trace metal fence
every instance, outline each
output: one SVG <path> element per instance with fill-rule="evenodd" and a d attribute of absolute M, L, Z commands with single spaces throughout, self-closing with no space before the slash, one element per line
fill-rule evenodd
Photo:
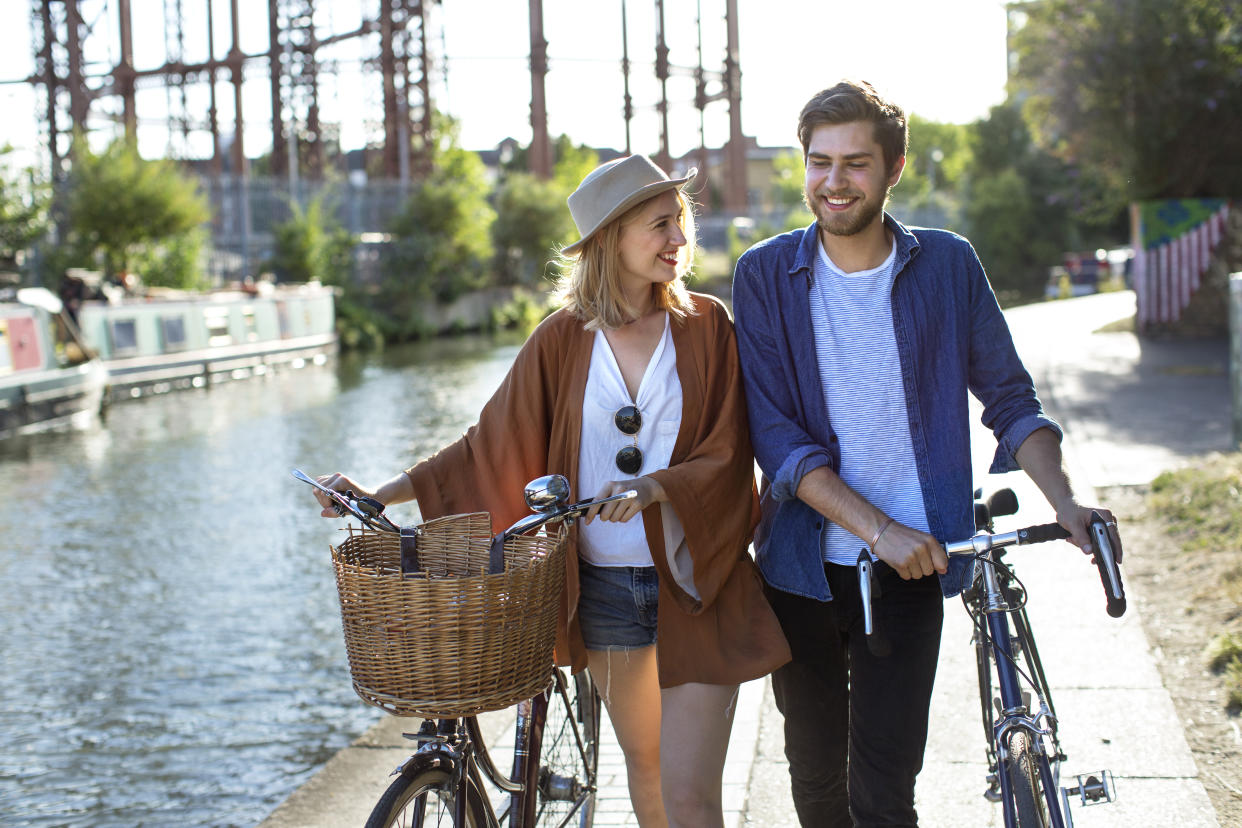
<path fill-rule="evenodd" d="M 207 265 L 208 274 L 214 281 L 226 281 L 258 273 L 272 254 L 274 229 L 293 217 L 293 203 L 304 209 L 316 199 L 322 199 L 323 208 L 342 227 L 363 241 L 363 246 L 375 243 L 379 235 L 385 233 L 405 202 L 409 185 L 397 180 L 288 181 L 275 178 L 246 178 L 223 176 L 201 179 L 202 190 L 208 199 L 212 210 L 211 242 Z"/>

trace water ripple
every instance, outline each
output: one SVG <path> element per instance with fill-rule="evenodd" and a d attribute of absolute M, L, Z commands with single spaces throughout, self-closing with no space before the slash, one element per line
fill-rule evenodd
<path fill-rule="evenodd" d="M 315 474 L 339 469 L 376 483 L 463 433 L 504 374 L 517 346 L 477 339 L 392 350 L 372 359 L 343 358 L 334 369 L 311 369 L 114 406 L 103 426 L 72 435 L 45 435 L 0 444 L 0 619 L 0 822 L 24 826 L 253 825 L 380 715 L 359 702 L 350 689 L 328 552 L 337 523 L 320 520 L 308 492 L 287 475 L 295 465 Z"/>

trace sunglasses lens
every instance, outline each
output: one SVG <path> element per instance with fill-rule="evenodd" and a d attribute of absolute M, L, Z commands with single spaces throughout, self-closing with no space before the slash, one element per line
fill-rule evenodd
<path fill-rule="evenodd" d="M 616 465 L 619 470 L 626 474 L 637 474 L 642 465 L 643 458 L 641 450 L 635 446 L 627 446 L 618 451 L 616 458 Z"/>
<path fill-rule="evenodd" d="M 632 436 L 637 434 L 641 430 L 642 418 L 638 409 L 632 405 L 627 405 L 618 410 L 614 416 L 614 421 L 617 428 L 624 434 Z"/>

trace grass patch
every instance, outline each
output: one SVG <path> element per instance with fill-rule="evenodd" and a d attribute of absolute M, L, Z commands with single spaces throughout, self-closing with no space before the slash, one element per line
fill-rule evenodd
<path fill-rule="evenodd" d="M 1242 511 L 1242 454 L 1208 456 L 1200 465 L 1176 471 L 1163 473 L 1153 480 L 1148 498 L 1148 504 L 1178 540 L 1185 552 L 1195 554 L 1203 552 L 1234 555 L 1242 560 Z"/>
<path fill-rule="evenodd" d="M 1232 663 L 1242 661 L 1242 637 L 1229 633 L 1225 633 L 1217 636 L 1211 641 L 1205 651 L 1205 655 L 1209 668 L 1215 672 L 1220 672 L 1224 670 Z"/>
<path fill-rule="evenodd" d="M 1148 509 L 1163 525 L 1167 533 L 1178 544 L 1177 561 L 1170 561 L 1170 566 L 1187 566 L 1197 561 L 1209 563 L 1206 571 L 1214 574 L 1203 583 L 1204 588 L 1237 604 L 1242 603 L 1242 453 L 1208 455 L 1195 466 L 1159 475 L 1152 483 L 1147 498 Z M 1225 685 L 1226 704 L 1231 711 L 1242 709 L 1242 632 L 1225 631 L 1214 637 L 1204 650 L 1204 657 L 1213 672 L 1220 674 Z"/>
<path fill-rule="evenodd" d="M 1125 318 L 1109 323 L 1093 331 L 1093 333 L 1134 333 L 1136 330 L 1136 316 L 1130 316 Z"/>

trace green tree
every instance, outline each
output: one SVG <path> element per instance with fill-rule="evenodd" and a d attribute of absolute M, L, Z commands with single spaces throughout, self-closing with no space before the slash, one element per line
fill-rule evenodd
<path fill-rule="evenodd" d="M 318 280 L 327 284 L 343 285 L 348 283 L 352 268 L 351 256 L 355 241 L 354 237 L 337 222 L 326 207 L 326 196 L 321 194 L 312 199 L 305 208 L 295 201 L 290 201 L 291 217 L 273 228 L 273 256 L 265 264 L 281 281 L 302 282 Z"/>
<path fill-rule="evenodd" d="M 168 236 L 159 241 L 141 244 L 136 247 L 130 263 L 148 286 L 159 286 L 190 290 L 206 289 L 209 285 L 203 265 L 203 254 L 208 242 L 208 233 L 203 227 L 197 227 L 188 231 Z"/>
<path fill-rule="evenodd" d="M 1022 5 L 1025 22 L 1014 38 L 1019 62 L 1013 92 L 1025 97 L 1026 114 L 1041 144 L 1069 161 L 1093 180 L 1091 198 L 1099 203 L 1098 212 L 1111 215 L 1133 200 L 1201 196 L 1235 196 L 1242 192 L 1242 164 L 1234 137 L 1242 132 L 1242 17 L 1237 0 L 1043 0 Z"/>
<path fill-rule="evenodd" d="M 1061 255 L 1099 232 L 1081 216 L 1079 184 L 1067 165 L 1035 144 L 1018 105 L 1012 102 L 993 107 L 988 117 L 975 123 L 970 130 L 971 165 L 965 200 L 966 232 L 979 255 L 997 292 L 1007 299 L 1034 298 L 1041 294 L 1048 276 L 1048 268 L 1060 261 Z"/>
<path fill-rule="evenodd" d="M 12 147 L 0 147 L 0 268 L 16 267 L 22 254 L 46 233 L 48 225 L 49 190 L 43 182 L 38 181 L 30 169 L 10 169 L 5 162 L 5 157 L 12 152 Z"/>
<path fill-rule="evenodd" d="M 929 121 L 911 113 L 909 117 L 909 145 L 899 190 L 907 201 L 925 198 L 932 192 L 956 193 L 962 184 L 971 161 L 969 126 Z"/>
<path fill-rule="evenodd" d="M 492 234 L 497 253 L 499 276 L 504 283 L 537 284 L 545 274 L 547 264 L 555 250 L 574 239 L 576 230 L 565 201 L 584 177 L 598 165 L 598 154 L 583 145 L 575 146 L 566 136 L 560 136 L 555 145 L 557 159 L 552 178 L 546 182 L 524 171 L 511 171 L 504 178 L 496 193 L 497 218 Z"/>
<path fill-rule="evenodd" d="M 496 194 L 497 219 L 491 232 L 497 253 L 499 275 L 502 281 L 511 284 L 536 284 L 544 274 L 544 268 L 558 246 L 568 243 L 575 229 L 566 205 L 567 192 L 557 180 L 541 180 L 526 172 L 509 173 Z"/>
<path fill-rule="evenodd" d="M 129 270 L 133 258 L 143 245 L 165 245 L 199 227 L 209 218 L 209 209 L 195 182 L 182 174 L 170 160 L 149 161 L 142 159 L 131 142 L 119 138 L 99 154 L 93 153 L 83 139 L 77 142 L 69 185 L 67 210 L 70 227 L 87 250 L 101 252 L 108 276 Z M 142 275 L 148 284 L 169 284 L 164 274 L 153 272 Z"/>
<path fill-rule="evenodd" d="M 428 299 L 446 302 L 487 283 L 494 250 L 489 233 L 496 213 L 488 202 L 489 187 L 484 166 L 478 155 L 456 146 L 456 131 L 451 122 L 443 121 L 438 135 L 431 174 L 415 185 L 403 209 L 391 225 L 392 240 L 386 252 L 383 265 L 384 277 L 379 299 L 399 338 L 421 333 L 421 305 Z"/>
<path fill-rule="evenodd" d="M 782 153 L 773 158 L 773 176 L 771 185 L 774 204 L 779 210 L 796 211 L 800 210 L 805 211 L 804 191 L 805 175 L 804 159 L 797 149 Z"/>
<path fill-rule="evenodd" d="M 553 147 L 554 156 L 553 179 L 566 197 L 576 189 L 579 184 L 600 162 L 598 153 L 585 145 L 574 145 L 569 137 L 563 134 L 555 140 Z"/>

